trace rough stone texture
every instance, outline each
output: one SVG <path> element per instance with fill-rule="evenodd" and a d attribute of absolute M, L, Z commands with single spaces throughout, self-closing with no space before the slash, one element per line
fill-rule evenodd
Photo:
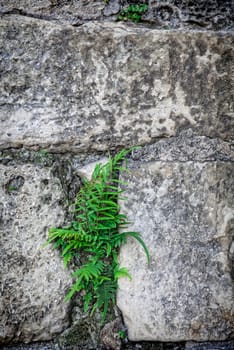
<path fill-rule="evenodd" d="M 148 21 L 156 27 L 172 28 L 207 29 L 219 30 L 224 29 L 233 29 L 234 18 L 233 17 L 234 5 L 233 1 L 227 0 L 197 0 L 193 1 L 183 0 L 148 0 L 149 6 L 148 11 L 144 17 L 144 21 Z"/>
<path fill-rule="evenodd" d="M 146 147 L 139 148 L 139 149 L 132 152 L 132 159 L 146 162 L 157 161 L 162 161 L 171 162 L 176 161 L 185 162 L 192 161 L 196 162 L 213 161 L 234 162 L 234 141 L 228 142 L 216 138 L 212 139 L 208 137 L 198 135 L 190 129 L 186 130 L 183 130 L 178 136 L 167 139 L 162 139 Z"/>
<path fill-rule="evenodd" d="M 92 23 L 76 28 L 69 26 L 61 26 L 40 20 L 19 16 L 2 16 L 0 24 L 1 47 L 0 64 L 1 69 L 0 100 L 0 148 L 24 146 L 46 148 L 56 151 L 90 152 L 131 145 L 151 143 L 159 137 L 169 137 L 177 134 L 183 129 L 191 128 L 202 135 L 230 140 L 234 135 L 232 68 L 233 53 L 234 47 L 232 34 L 205 32 L 159 31 L 110 23 L 102 24 Z"/>
<path fill-rule="evenodd" d="M 0 349 L 3 350 L 60 350 L 58 346 L 55 343 L 51 342 L 36 342 L 38 343 L 24 344 L 17 344 L 8 346 L 4 346 Z"/>
<path fill-rule="evenodd" d="M 79 319 L 73 322 L 70 328 L 67 329 L 58 337 L 57 342 L 60 349 L 69 350 L 77 350 L 81 349 L 88 350 L 101 350 L 100 341 L 100 334 L 101 322 L 100 317 L 91 317 L 87 314 L 81 313 Z"/>
<path fill-rule="evenodd" d="M 129 342 L 122 345 L 121 349 L 124 350 L 234 350 L 234 341 L 227 341 L 225 342 L 211 342 L 199 343 L 189 342 L 185 344 L 179 343 L 168 343 L 148 342 L 144 342 L 138 343 L 134 342 Z M 81 348 L 76 346 L 72 347 L 66 347 L 62 348 L 57 344 L 50 342 L 46 343 L 23 344 L 19 344 L 11 346 L 3 346 L 0 350 L 62 350 L 60 349 L 67 350 L 87 350 L 83 347 Z M 100 350 L 104 350 L 102 347 Z M 97 350 L 98 348 L 94 349 Z"/>
<path fill-rule="evenodd" d="M 0 13 L 19 13 L 25 16 L 31 16 L 61 23 L 67 23 L 78 26 L 88 21 L 92 21 L 97 20 L 101 21 L 110 20 L 116 20 L 121 10 L 128 7 L 130 4 L 143 2 L 148 4 L 148 10 L 142 19 L 142 24 L 156 28 L 175 28 L 229 30 L 233 29 L 234 17 L 233 19 L 234 7 L 233 0 L 189 0 L 151 0 L 147 1 L 127 0 L 111 0 L 107 1 L 99 0 L 40 0 L 0 0 Z"/>
<path fill-rule="evenodd" d="M 68 308 L 69 304 L 64 302 L 65 295 L 71 282 L 69 272 L 65 270 L 58 253 L 49 246 L 43 249 L 42 245 L 46 241 L 48 234 L 48 228 L 63 224 L 64 220 L 64 202 L 65 198 L 62 189 L 61 181 L 53 175 L 50 168 L 34 164 L 6 165 L 0 164 L 0 276 L 0 287 L 2 295 L 0 301 L 0 343 L 17 342 L 27 342 L 52 339 L 57 334 L 64 330 L 68 325 Z"/>
<path fill-rule="evenodd" d="M 231 341 L 225 342 L 209 343 L 211 342 L 203 343 L 198 343 L 188 342 L 185 347 L 185 350 L 233 350 L 234 348 L 234 342 L 233 340 Z"/>
<path fill-rule="evenodd" d="M 77 0 L 73 1 L 67 0 L 38 0 L 0 0 L 0 13 L 18 13 L 25 16 L 32 17 L 41 18 L 49 21 L 53 21 L 57 22 L 61 24 L 70 24 L 75 26 L 79 26 L 87 21 L 91 21 L 100 20 L 104 18 L 103 14 L 102 14 L 105 8 L 105 4 L 103 0 Z"/>
<path fill-rule="evenodd" d="M 128 229 L 141 232 L 150 252 L 152 261 L 149 268 L 141 246 L 131 239 L 121 250 L 120 257 L 121 265 L 126 266 L 133 277 L 132 281 L 123 278 L 119 280 L 118 305 L 123 313 L 130 340 L 178 341 L 193 340 L 200 341 L 229 339 L 233 336 L 234 324 L 233 282 L 231 275 L 233 271 L 233 256 L 232 247 L 234 216 L 233 186 L 234 163 L 227 159 L 225 153 L 216 149 L 217 141 L 194 136 L 190 134 L 191 138 L 175 138 L 169 141 L 169 153 L 165 156 L 167 149 L 163 147 L 163 141 L 136 152 L 133 158 L 138 159 L 129 163 L 131 172 L 122 176 L 122 180 L 127 182 L 125 195 L 128 199 L 121 203 L 123 211 L 132 223 Z M 222 142 L 218 149 L 225 149 L 226 143 Z M 233 157 L 233 153 L 229 152 L 229 159 Z M 194 156 L 195 161 L 189 160 Z"/>
<path fill-rule="evenodd" d="M 101 331 L 100 335 L 102 342 L 107 350 L 121 350 L 122 346 L 121 347 L 122 344 L 120 334 L 119 332 L 124 332 L 126 331 L 123 326 L 122 322 L 120 318 L 116 318 L 115 320 L 106 324 Z"/>

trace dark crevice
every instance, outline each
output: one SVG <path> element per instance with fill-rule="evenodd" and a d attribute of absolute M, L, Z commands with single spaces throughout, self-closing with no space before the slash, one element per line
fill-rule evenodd
<path fill-rule="evenodd" d="M 34 18 L 43 20 L 52 21 L 52 18 L 51 20 L 50 16 L 39 15 L 37 14 L 27 13 L 26 11 L 19 9 L 11 9 L 13 10 L 2 12 L 1 10 L 0 12 L 0 16 L 11 15 L 18 15 L 26 17 Z"/>
<path fill-rule="evenodd" d="M 51 16 L 45 15 L 35 14 L 26 12 L 26 11 L 19 9 L 13 9 L 9 11 L 0 11 L 0 17 L 12 15 L 17 15 L 25 17 L 37 19 L 47 21 L 53 23 L 60 24 L 62 23 L 59 23 L 58 19 L 50 17 Z M 73 23 L 75 24 L 70 23 L 71 26 L 74 27 L 79 27 L 86 23 L 85 22 L 83 23 Z"/>
<path fill-rule="evenodd" d="M 13 145 L 15 144 L 9 144 L 5 146 L 4 145 L 0 146 L 0 152 L 8 151 L 13 150 L 23 150 L 31 152 L 38 152 L 43 149 L 43 150 L 47 150 L 48 154 L 57 155 L 64 155 L 64 156 L 68 155 L 79 156 L 83 155 L 87 156 L 102 156 L 106 155 L 109 151 L 114 152 L 118 151 L 124 148 L 129 148 L 133 146 L 129 144 L 116 144 L 112 146 L 108 149 L 104 149 L 101 151 L 94 149 L 90 148 L 84 149 L 79 149 L 75 150 L 75 146 L 70 143 L 70 150 L 64 149 L 62 150 L 61 148 L 69 146 L 66 142 L 62 143 L 58 142 L 51 145 L 51 143 L 48 145 L 32 144 L 28 146 L 21 144 Z M 155 144 L 162 141 L 169 142 L 172 140 L 176 140 L 181 138 L 183 133 L 179 133 L 177 134 L 168 136 L 166 135 L 152 137 L 149 142 L 141 143 L 137 143 L 136 147 L 137 146 L 143 147 L 147 147 Z M 196 137 L 204 138 L 208 141 L 215 141 L 224 143 L 234 147 L 234 139 L 224 139 L 219 137 L 215 137 L 208 135 L 202 134 L 198 134 L 194 133 L 193 135 Z"/>

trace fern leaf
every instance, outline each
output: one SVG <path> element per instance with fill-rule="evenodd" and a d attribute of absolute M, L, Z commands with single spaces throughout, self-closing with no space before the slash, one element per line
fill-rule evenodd
<path fill-rule="evenodd" d="M 90 304 L 93 298 L 93 294 L 90 292 L 89 292 L 85 294 L 83 298 L 84 300 L 84 312 L 87 312 Z"/>
<path fill-rule="evenodd" d="M 114 276 L 115 280 L 116 280 L 122 277 L 126 277 L 130 279 L 131 280 L 132 278 L 127 269 L 127 268 L 124 267 L 120 268 L 119 265 L 119 263 L 114 270 Z"/>
<path fill-rule="evenodd" d="M 144 250 L 147 257 L 148 264 L 150 264 L 150 255 L 146 245 L 141 237 L 141 235 L 137 232 L 126 232 L 127 235 L 132 237 L 134 238 L 140 243 Z"/>
<path fill-rule="evenodd" d="M 65 256 L 66 255 L 68 251 L 73 249 L 75 244 L 76 244 L 76 241 L 72 241 L 72 242 L 66 245 L 65 246 L 63 250 L 62 251 L 62 256 Z"/>
<path fill-rule="evenodd" d="M 85 287 L 84 284 L 81 283 L 81 279 L 79 278 L 73 285 L 69 292 L 68 293 L 65 298 L 65 302 L 66 301 L 72 300 L 71 299 L 76 292 L 79 292 Z"/>
<path fill-rule="evenodd" d="M 84 265 L 73 273 L 72 277 L 78 277 L 78 275 L 81 280 L 84 279 L 87 281 L 87 282 L 94 277 L 97 278 L 102 272 L 104 267 L 102 262 L 100 261 L 95 262 L 91 261 L 91 262 Z"/>
<path fill-rule="evenodd" d="M 110 256 L 112 249 L 112 245 L 108 242 L 107 241 L 106 248 L 106 255 L 107 257 Z"/>
<path fill-rule="evenodd" d="M 63 256 L 63 260 L 65 268 L 66 267 L 69 261 L 72 259 L 73 255 L 70 251 L 69 253 L 68 253 L 64 255 Z"/>
<path fill-rule="evenodd" d="M 103 322 L 105 320 L 108 309 L 111 303 L 115 305 L 115 296 L 117 285 L 115 282 L 111 281 L 101 284 L 102 285 L 96 287 L 95 289 L 96 295 L 96 303 L 95 303 L 91 312 L 91 316 L 98 308 L 102 311 L 102 318 Z"/>

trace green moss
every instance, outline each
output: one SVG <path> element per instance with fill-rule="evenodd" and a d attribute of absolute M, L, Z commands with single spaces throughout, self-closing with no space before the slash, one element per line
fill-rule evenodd
<path fill-rule="evenodd" d="M 56 155 L 49 153 L 45 150 L 43 149 L 38 151 L 32 150 L 23 149 L 19 149 L 11 148 L 13 149 L 9 149 L 0 151 L 0 163 L 4 164 L 4 165 L 8 164 L 23 163 L 29 163 L 36 164 L 44 166 L 51 166 L 54 162 L 56 158 Z"/>
<path fill-rule="evenodd" d="M 123 21 L 127 21 L 129 20 L 135 23 L 139 23 L 142 19 L 142 15 L 148 10 L 148 5 L 144 3 L 140 3 L 142 4 L 134 4 L 130 5 L 125 9 L 121 11 L 117 18 L 118 20 Z"/>

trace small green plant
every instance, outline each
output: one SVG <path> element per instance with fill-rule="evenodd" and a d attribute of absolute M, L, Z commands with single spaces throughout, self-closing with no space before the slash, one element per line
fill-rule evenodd
<path fill-rule="evenodd" d="M 127 219 L 126 215 L 120 213 L 120 207 L 117 200 L 121 198 L 124 190 L 119 189 L 120 182 L 118 178 L 119 173 L 126 170 L 126 166 L 122 164 L 130 150 L 122 150 L 105 164 L 97 164 L 93 172 L 91 180 L 84 179 L 84 183 L 77 196 L 76 202 L 74 206 L 74 221 L 69 227 L 61 228 L 51 228 L 49 231 L 49 237 L 47 243 L 54 243 L 54 247 L 60 249 L 64 261 L 65 267 L 75 257 L 80 257 L 82 261 L 82 265 L 72 275 L 75 281 L 65 299 L 70 300 L 76 292 L 82 292 L 85 312 L 91 309 L 91 316 L 98 308 L 101 312 L 103 321 L 106 317 L 107 312 L 110 306 L 114 305 L 118 279 L 123 276 L 131 278 L 126 268 L 120 266 L 117 258 L 119 247 L 126 242 L 127 237 L 133 237 L 141 244 L 145 252 L 149 263 L 149 253 L 145 244 L 138 232 L 129 232 L 125 231 L 129 223 Z"/>
<path fill-rule="evenodd" d="M 130 5 L 125 9 L 121 11 L 117 18 L 117 19 L 121 21 L 125 21 L 129 20 L 133 22 L 138 23 L 141 21 L 142 17 L 143 14 L 147 11 L 148 7 L 148 5 L 144 3 L 142 4 L 134 4 Z"/>
<path fill-rule="evenodd" d="M 12 185 L 11 184 L 8 188 L 8 191 L 11 192 L 15 191 L 16 189 L 16 187 Z"/>
<path fill-rule="evenodd" d="M 49 154 L 48 153 L 46 149 L 41 149 L 40 151 L 40 155 L 44 157 L 45 157 Z"/>
<path fill-rule="evenodd" d="M 118 335 L 120 339 L 125 340 L 127 337 L 126 331 L 122 330 L 120 330 L 119 332 L 118 330 Z"/>

